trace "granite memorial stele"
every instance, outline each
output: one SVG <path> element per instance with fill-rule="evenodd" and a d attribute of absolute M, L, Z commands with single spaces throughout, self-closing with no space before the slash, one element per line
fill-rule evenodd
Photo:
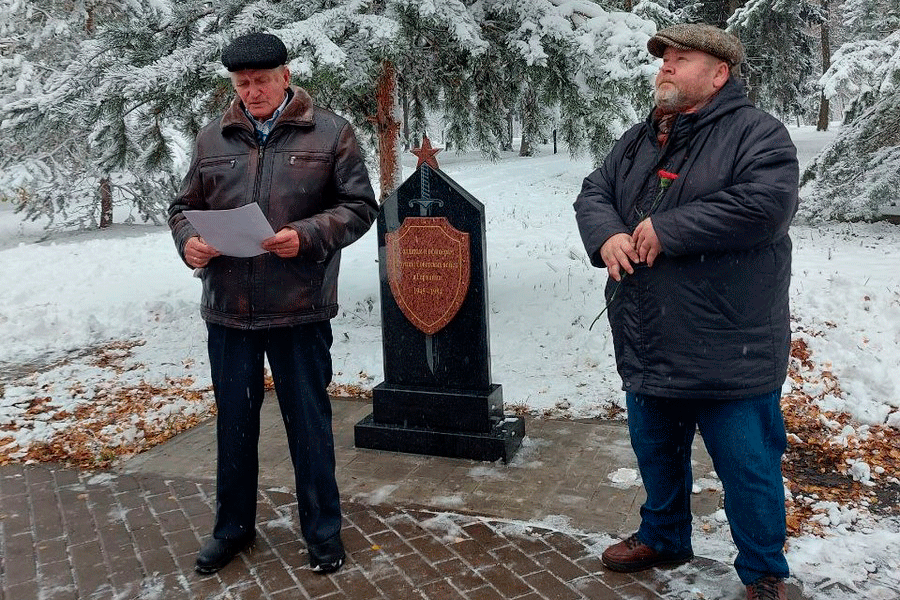
<path fill-rule="evenodd" d="M 487 269 L 484 206 L 438 168 L 427 137 L 416 152 L 420 160 L 416 171 L 384 202 L 377 220 L 384 369 L 385 380 L 373 388 L 373 412 L 355 425 L 355 446 L 363 448 L 488 461 L 510 461 L 525 435 L 523 418 L 504 414 L 501 386 L 491 381 L 489 347 Z"/>

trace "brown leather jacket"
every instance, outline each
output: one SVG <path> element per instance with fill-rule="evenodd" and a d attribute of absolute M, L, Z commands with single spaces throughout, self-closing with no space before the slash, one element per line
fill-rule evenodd
<path fill-rule="evenodd" d="M 275 231 L 288 226 L 299 233 L 300 251 L 297 257 L 284 259 L 268 252 L 251 258 L 218 256 L 199 272 L 203 283 L 201 314 L 206 321 L 235 328 L 256 329 L 325 320 L 337 315 L 337 283 L 341 249 L 357 240 L 369 229 L 379 209 L 354 132 L 346 120 L 329 111 L 314 106 L 306 91 L 292 86 L 293 96 L 262 147 L 257 144 L 253 126 L 236 97 L 219 122 L 209 123 L 197 136 L 192 162 L 179 193 L 169 207 L 168 222 L 182 260 L 186 241 L 197 233 L 181 212 L 190 209 L 231 209 L 257 201 Z"/>

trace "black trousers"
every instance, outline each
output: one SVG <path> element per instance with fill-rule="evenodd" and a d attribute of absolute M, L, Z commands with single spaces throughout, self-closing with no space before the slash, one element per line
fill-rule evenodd
<path fill-rule="evenodd" d="M 207 323 L 210 366 L 217 408 L 217 508 L 213 537 L 220 539 L 239 539 L 251 533 L 255 526 L 258 477 L 258 444 L 260 429 L 260 411 L 264 397 L 264 355 L 268 358 L 287 435 L 294 470 L 301 531 L 308 545 L 322 544 L 339 535 L 341 524 L 339 494 L 335 476 L 335 461 L 331 406 L 327 388 L 332 376 L 331 354 L 332 334 L 329 321 L 294 326 L 257 330 L 244 330 Z"/>

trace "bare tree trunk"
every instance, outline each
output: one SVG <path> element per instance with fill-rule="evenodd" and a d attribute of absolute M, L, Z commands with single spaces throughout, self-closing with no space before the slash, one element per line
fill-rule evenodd
<path fill-rule="evenodd" d="M 823 74 L 830 68 L 830 13 L 828 0 L 821 0 L 821 4 L 824 16 L 821 28 L 821 42 L 822 52 Z M 827 131 L 830 118 L 830 112 L 829 99 L 825 97 L 824 92 L 820 95 L 820 105 L 817 126 L 817 131 Z"/>
<path fill-rule="evenodd" d="M 535 118 L 537 111 L 534 106 L 537 104 L 537 96 L 530 84 L 523 89 L 521 123 L 521 140 L 519 156 L 524 157 L 532 156 L 534 152 L 533 144 L 537 142 L 538 128 Z"/>
<path fill-rule="evenodd" d="M 89 36 L 93 36 L 96 31 L 96 24 L 93 5 L 87 6 L 83 3 L 78 3 L 80 8 L 85 11 L 85 31 Z"/>
<path fill-rule="evenodd" d="M 106 176 L 100 180 L 100 217 L 99 226 L 101 229 L 111 226 L 113 218 L 112 212 L 112 198 L 110 177 Z"/>
<path fill-rule="evenodd" d="M 528 157 L 533 155 L 533 151 L 529 140 L 524 130 L 523 131 L 520 144 L 519 157 Z"/>
<path fill-rule="evenodd" d="M 377 83 L 376 95 L 377 105 L 377 112 L 375 116 L 369 118 L 375 125 L 378 136 L 378 144 L 381 196 L 382 201 L 388 196 L 399 186 L 401 174 L 398 138 L 401 125 L 397 118 L 399 111 L 396 71 L 394 65 L 389 61 L 382 61 L 382 70 Z"/>
<path fill-rule="evenodd" d="M 817 124 L 817 131 L 827 131 L 828 129 L 830 118 L 830 106 L 829 99 L 824 96 L 823 92 L 820 97 L 820 106 Z"/>
<path fill-rule="evenodd" d="M 512 111 L 507 112 L 507 127 L 506 134 L 505 138 L 501 140 L 501 150 L 507 151 L 511 151 L 513 147 L 513 136 L 514 116 Z"/>

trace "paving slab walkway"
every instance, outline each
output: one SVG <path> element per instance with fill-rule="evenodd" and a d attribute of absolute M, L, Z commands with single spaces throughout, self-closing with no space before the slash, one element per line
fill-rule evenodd
<path fill-rule="evenodd" d="M 215 503 L 215 426 L 211 420 L 107 471 L 91 472 L 51 465 L 7 465 L 0 470 L 0 599 L 156 600 L 409 599 L 453 600 L 634 599 L 726 600 L 743 598 L 743 590 L 731 566 L 709 557 L 697 557 L 690 565 L 629 575 L 611 573 L 600 566 L 599 554 L 609 542 L 634 530 L 642 497 L 641 486 L 616 486 L 606 475 L 635 466 L 624 425 L 615 422 L 526 419 L 526 443 L 509 465 L 357 449 L 353 445 L 353 425 L 372 411 L 370 403 L 336 398 L 333 404 L 338 474 L 345 520 L 342 533 L 348 553 L 347 565 L 336 574 L 324 576 L 309 572 L 296 518 L 291 468 L 275 399 L 265 404 L 260 453 L 261 468 L 256 545 L 214 576 L 200 576 L 192 570 L 198 546 L 211 530 Z M 694 496 L 694 512 L 700 516 L 718 510 L 719 493 L 703 492 Z M 698 478 L 712 469 L 700 446 L 694 450 Z M 798 587 L 789 584 L 789 599 L 802 600 Z"/>

